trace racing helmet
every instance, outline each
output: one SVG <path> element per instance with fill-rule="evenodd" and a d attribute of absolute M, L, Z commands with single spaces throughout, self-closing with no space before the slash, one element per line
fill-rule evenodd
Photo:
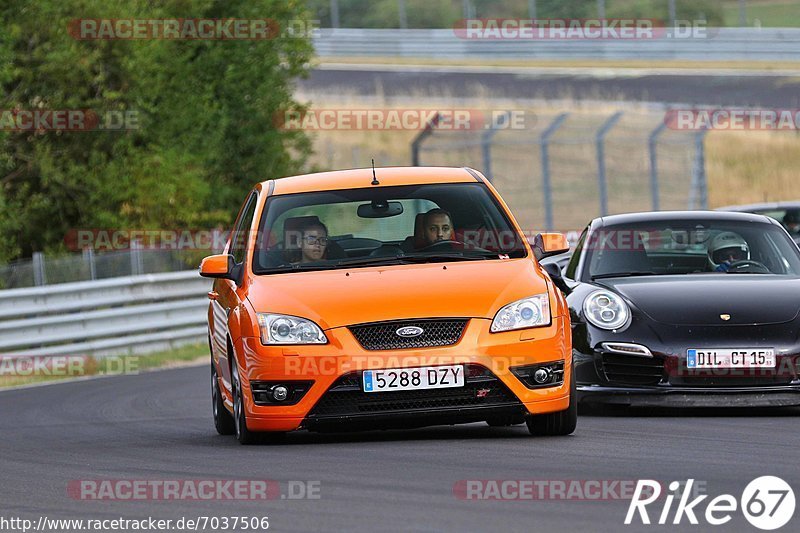
<path fill-rule="evenodd" d="M 710 265 L 715 268 L 727 260 L 731 255 L 737 261 L 750 259 L 750 253 L 748 244 L 741 236 L 734 232 L 724 231 L 715 236 L 710 243 L 708 250 L 708 257 Z"/>

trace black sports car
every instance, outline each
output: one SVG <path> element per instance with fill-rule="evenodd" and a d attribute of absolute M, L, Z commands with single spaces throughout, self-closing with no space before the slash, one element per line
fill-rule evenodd
<path fill-rule="evenodd" d="M 580 401 L 643 405 L 726 406 L 738 405 L 763 406 L 800 405 L 800 316 L 800 251 L 784 228 L 774 219 L 760 215 L 726 212 L 687 211 L 618 215 L 594 219 L 584 231 L 568 265 L 562 273 L 554 264 L 546 266 L 557 285 L 568 294 L 573 330 L 573 353 Z"/>

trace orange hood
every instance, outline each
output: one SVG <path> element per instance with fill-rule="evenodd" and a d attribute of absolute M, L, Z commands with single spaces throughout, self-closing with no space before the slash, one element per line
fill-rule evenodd
<path fill-rule="evenodd" d="M 249 300 L 257 312 L 268 312 L 299 316 L 313 320 L 323 329 L 327 329 L 361 323 L 411 318 L 447 317 L 492 318 L 502 306 L 525 297 L 547 292 L 547 285 L 529 257 L 523 259 L 400 265 L 255 276 L 249 295 Z M 556 313 L 551 294 L 551 309 Z"/>

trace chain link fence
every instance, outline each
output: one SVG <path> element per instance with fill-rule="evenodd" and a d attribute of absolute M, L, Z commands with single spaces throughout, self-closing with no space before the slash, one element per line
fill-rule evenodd
<path fill-rule="evenodd" d="M 7 289 L 27 287 L 137 275 L 183 271 L 197 267 L 202 256 L 214 252 L 200 253 L 192 253 L 176 250 L 153 250 L 131 247 L 130 249 L 95 253 L 90 249 L 86 249 L 83 253 L 66 256 L 47 256 L 40 252 L 35 252 L 32 259 L 19 260 L 0 266 L 0 289 Z"/>
<path fill-rule="evenodd" d="M 525 112 L 523 129 L 513 129 L 499 122 L 481 131 L 439 130 L 433 123 L 415 139 L 411 146 L 413 165 L 469 166 L 481 170 L 500 192 L 525 230 L 579 230 L 592 218 L 609 214 L 638 211 L 698 209 L 707 208 L 707 189 L 703 141 L 705 132 L 672 130 L 664 126 L 664 113 L 592 113 L 555 111 L 549 114 Z"/>

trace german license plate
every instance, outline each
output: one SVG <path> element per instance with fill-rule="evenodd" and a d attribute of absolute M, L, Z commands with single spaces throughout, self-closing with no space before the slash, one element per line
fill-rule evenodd
<path fill-rule="evenodd" d="M 775 349 L 749 348 L 741 349 L 688 349 L 687 354 L 687 367 L 700 369 L 707 368 L 775 368 Z"/>
<path fill-rule="evenodd" d="M 363 392 L 379 392 L 462 387 L 465 386 L 464 365 L 448 365 L 444 366 L 371 370 L 363 371 Z"/>

